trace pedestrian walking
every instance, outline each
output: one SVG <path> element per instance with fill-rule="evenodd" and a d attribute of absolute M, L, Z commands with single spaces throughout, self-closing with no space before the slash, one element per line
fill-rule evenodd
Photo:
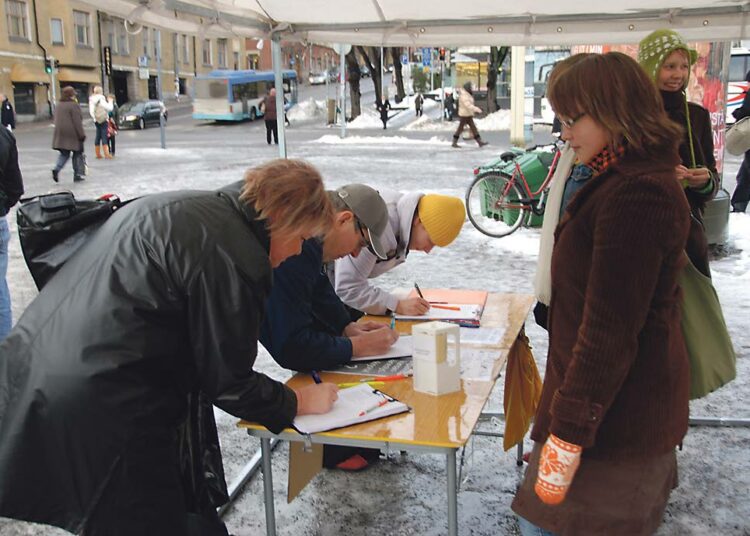
<path fill-rule="evenodd" d="M 421 117 L 423 112 L 423 104 L 424 100 L 422 95 L 421 92 L 418 92 L 414 100 L 415 107 L 416 113 L 416 117 Z"/>
<path fill-rule="evenodd" d="M 72 152 L 73 158 L 72 163 L 74 175 L 74 182 L 83 181 L 85 176 L 85 163 L 83 153 L 86 136 L 83 128 L 81 111 L 76 95 L 76 90 L 71 86 L 64 86 L 61 91 L 61 97 L 55 109 L 54 118 L 54 129 L 52 147 L 60 153 L 52 172 L 52 178 L 55 182 L 59 182 L 59 173 L 70 157 Z"/>
<path fill-rule="evenodd" d="M 731 199 L 732 212 L 745 212 L 750 198 L 750 149 L 744 153 L 744 158 L 736 176 L 736 186 Z M 741 107 L 733 111 L 734 118 L 738 121 L 745 117 L 750 116 L 750 90 L 746 90 Z M 750 82 L 750 70 L 746 75 L 746 81 Z"/>
<path fill-rule="evenodd" d="M 111 112 L 109 112 L 108 125 L 108 146 L 111 157 L 114 158 L 116 149 L 116 137 L 119 131 L 118 124 L 119 126 L 119 108 L 116 102 L 114 94 L 108 94 L 108 102 L 112 104 L 113 108 Z"/>
<path fill-rule="evenodd" d="M 12 105 L 5 94 L 0 93 L 0 122 L 2 126 L 11 131 L 16 128 L 16 119 L 14 110 Z"/>
<path fill-rule="evenodd" d="M 17 148 L 15 138 L 9 129 L 0 129 L 0 341 L 5 338 L 11 330 L 12 324 L 11 300 L 9 288 L 6 280 L 9 258 L 9 247 L 10 235 L 8 222 L 6 216 L 24 192 L 22 176 L 19 168 Z"/>
<path fill-rule="evenodd" d="M 466 82 L 463 87 L 459 92 L 458 108 L 459 124 L 453 136 L 453 140 L 452 147 L 459 147 L 458 142 L 460 136 L 464 129 L 464 127 L 468 125 L 473 136 L 479 147 L 487 145 L 487 142 L 482 140 L 474 122 L 474 117 L 475 113 L 481 113 L 481 109 L 474 104 L 473 92 L 470 82 Z"/>
<path fill-rule="evenodd" d="M 273 144 L 278 144 L 278 132 L 277 117 L 276 96 L 276 92 L 275 88 L 271 88 L 261 104 L 261 110 L 264 115 L 266 130 L 266 136 L 267 142 L 270 146 L 273 137 Z"/>
<path fill-rule="evenodd" d="M 380 117 L 383 124 L 383 129 L 387 129 L 387 122 L 389 118 L 388 116 L 388 112 L 391 108 L 390 102 L 387 97 L 383 96 L 380 103 L 377 104 L 377 107 L 380 113 Z"/>
<path fill-rule="evenodd" d="M 453 121 L 455 114 L 455 100 L 453 96 L 452 92 L 446 92 L 445 103 L 444 109 L 445 117 L 449 121 Z"/>
<path fill-rule="evenodd" d="M 95 147 L 96 158 L 100 159 L 103 157 L 107 159 L 111 158 L 108 146 L 108 134 L 107 136 L 109 114 L 112 110 L 113 106 L 103 94 L 102 87 L 97 85 L 93 88 L 93 92 L 89 99 L 89 113 L 96 126 Z"/>

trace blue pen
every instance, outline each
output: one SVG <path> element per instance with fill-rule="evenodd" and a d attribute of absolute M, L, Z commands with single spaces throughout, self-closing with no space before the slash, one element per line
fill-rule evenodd
<path fill-rule="evenodd" d="M 310 373 L 313 379 L 316 384 L 320 384 L 323 382 L 322 381 L 317 371 L 313 370 Z"/>
<path fill-rule="evenodd" d="M 390 329 L 394 330 L 395 328 L 395 313 L 391 313 Z"/>

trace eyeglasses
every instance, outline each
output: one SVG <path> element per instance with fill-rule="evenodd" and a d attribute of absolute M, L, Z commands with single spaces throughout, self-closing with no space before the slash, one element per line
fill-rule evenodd
<path fill-rule="evenodd" d="M 569 129 L 572 129 L 577 122 L 583 117 L 587 114 L 584 112 L 581 113 L 575 117 L 570 119 L 560 119 L 560 122 Z"/>
<path fill-rule="evenodd" d="M 360 235 L 360 244 L 359 244 L 361 248 L 367 248 L 372 250 L 372 246 L 367 236 L 364 231 L 364 227 L 358 218 L 354 219 L 355 226 Z"/>

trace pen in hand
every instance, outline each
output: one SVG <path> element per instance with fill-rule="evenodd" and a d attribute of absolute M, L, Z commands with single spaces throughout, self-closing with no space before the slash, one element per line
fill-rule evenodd
<path fill-rule="evenodd" d="M 391 314 L 390 329 L 393 330 L 395 329 L 395 312 Z"/>
<path fill-rule="evenodd" d="M 313 370 L 309 372 L 316 384 L 320 384 L 323 382 L 322 381 L 317 371 Z"/>
<path fill-rule="evenodd" d="M 415 281 L 414 286 L 415 288 L 417 293 L 420 298 L 424 299 L 424 295 L 422 293 L 420 288 L 416 282 Z"/>

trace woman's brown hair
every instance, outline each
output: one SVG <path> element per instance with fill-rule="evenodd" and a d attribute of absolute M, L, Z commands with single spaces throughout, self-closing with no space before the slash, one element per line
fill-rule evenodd
<path fill-rule="evenodd" d="M 293 234 L 297 233 L 313 236 L 321 236 L 326 233 L 333 219 L 333 210 L 323 185 L 322 177 L 314 166 L 302 160 L 276 159 L 245 171 L 241 200 L 253 207 L 261 219 L 266 219 L 268 228 L 271 233 Z"/>
<path fill-rule="evenodd" d="M 683 134 L 680 126 L 670 120 L 664 109 L 662 99 L 652 81 L 635 60 L 620 52 L 611 52 L 604 54 L 580 54 L 569 57 L 558 64 L 551 74 L 548 86 L 548 98 L 557 115 L 572 119 L 586 113 L 607 130 L 610 136 L 610 145 L 615 148 L 625 142 L 628 151 L 651 158 L 663 158 L 668 154 L 675 153 Z"/>

